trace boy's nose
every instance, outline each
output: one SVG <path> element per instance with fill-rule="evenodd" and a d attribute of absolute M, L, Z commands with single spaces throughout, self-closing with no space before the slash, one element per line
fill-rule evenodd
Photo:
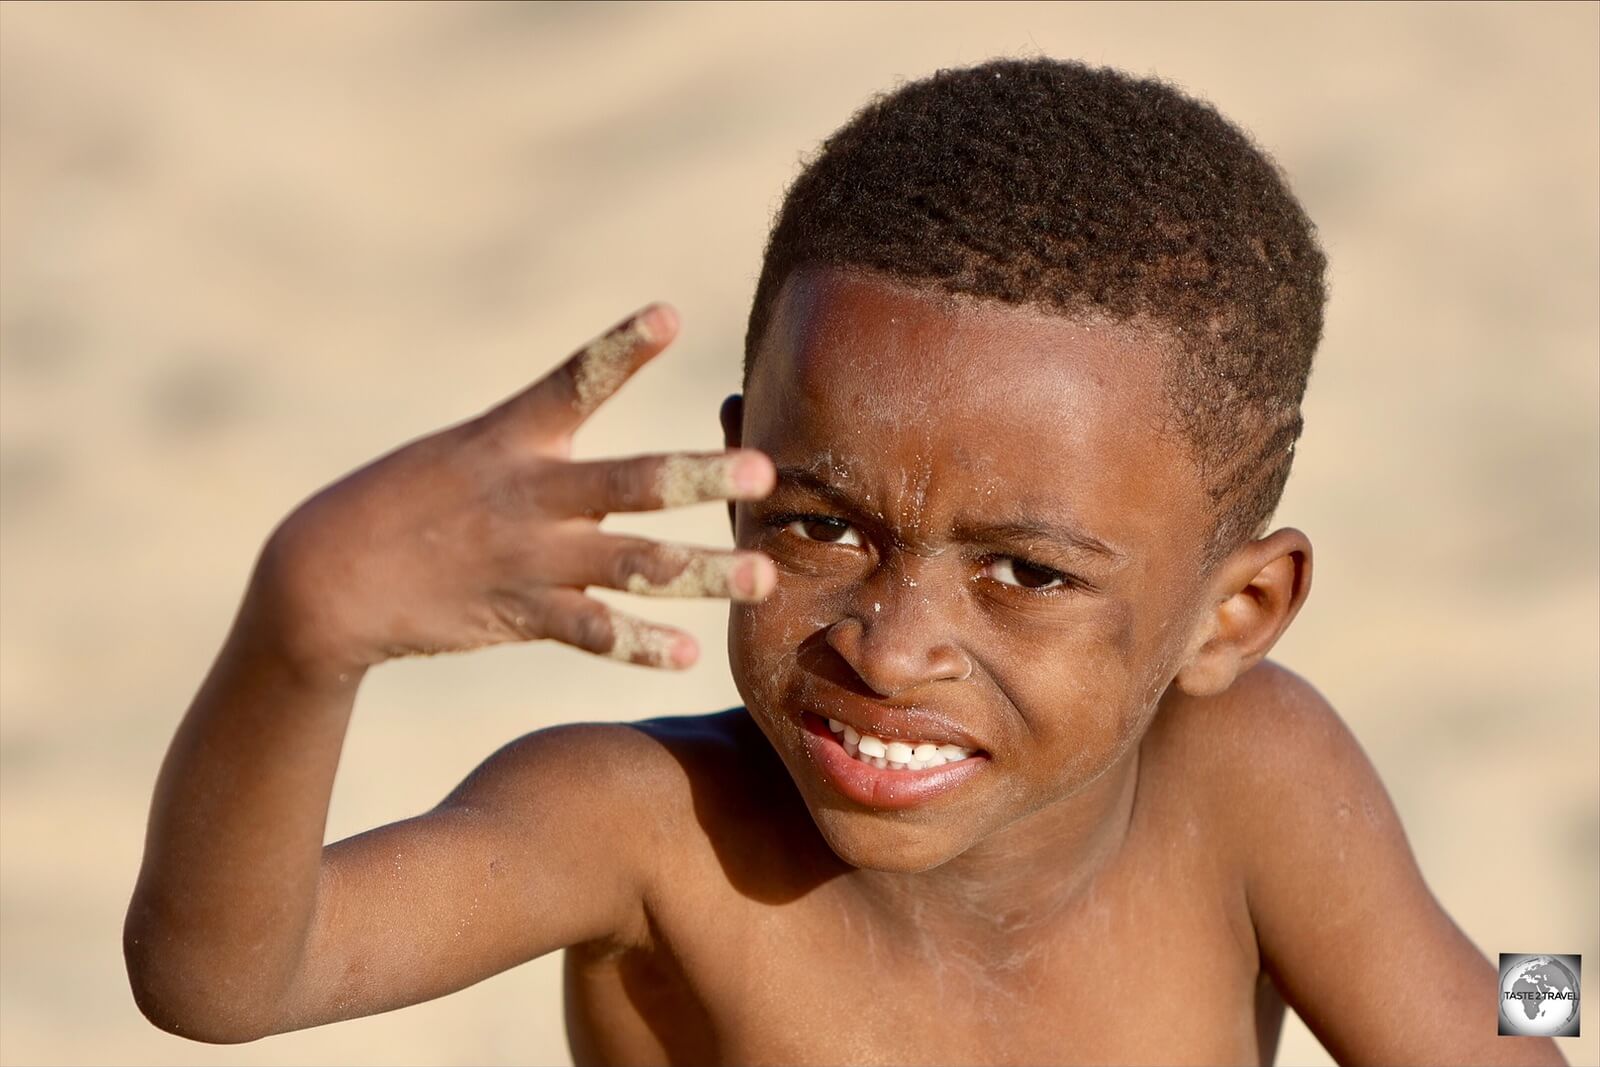
<path fill-rule="evenodd" d="M 972 672 L 971 659 L 949 636 L 923 598 L 877 595 L 868 590 L 851 612 L 826 630 L 826 641 L 874 693 L 889 698 L 928 682 L 965 680 Z"/>

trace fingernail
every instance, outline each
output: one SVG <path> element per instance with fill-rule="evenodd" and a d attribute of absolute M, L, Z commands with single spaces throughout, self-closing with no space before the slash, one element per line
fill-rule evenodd
<path fill-rule="evenodd" d="M 741 456 L 735 462 L 733 473 L 733 485 L 740 494 L 763 494 L 769 490 L 771 483 L 771 474 L 768 464 L 754 456 Z"/>
<path fill-rule="evenodd" d="M 760 600 L 770 591 L 771 585 L 768 581 L 768 569 L 763 558 L 748 558 L 740 564 L 734 578 L 735 591 L 743 600 Z"/>
<path fill-rule="evenodd" d="M 755 564 L 753 560 L 745 560 L 737 566 L 733 579 L 733 588 L 735 593 L 741 597 L 746 598 L 754 596 L 757 588 L 757 580 Z"/>
<path fill-rule="evenodd" d="M 690 638 L 680 637 L 673 646 L 671 657 L 671 664 L 680 669 L 691 667 L 697 662 L 699 653 L 697 644 Z"/>
<path fill-rule="evenodd" d="M 653 304 L 641 311 L 635 318 L 633 325 L 633 331 L 639 339 L 647 343 L 654 343 L 667 333 L 669 326 L 668 318 L 670 314 L 665 305 Z"/>

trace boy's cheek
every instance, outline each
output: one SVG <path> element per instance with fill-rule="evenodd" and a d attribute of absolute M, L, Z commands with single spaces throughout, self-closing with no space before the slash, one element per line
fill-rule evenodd
<path fill-rule="evenodd" d="M 1143 698 L 1145 688 L 1124 665 L 1081 646 L 1035 662 L 1047 665 L 1029 672 L 1027 678 L 1000 675 L 996 685 L 1011 697 L 1015 711 L 1024 721 L 1017 758 L 1009 762 L 1050 800 L 1066 795 L 1099 776 L 1142 736 L 1154 706 Z"/>
<path fill-rule="evenodd" d="M 805 639 L 824 630 L 833 623 L 804 597 L 797 596 L 794 584 L 782 576 L 772 593 L 762 602 L 750 604 L 733 604 L 730 609 L 729 634 L 730 666 L 737 686 L 747 705 L 754 710 L 762 710 L 776 705 L 784 692 L 795 687 L 798 653 Z"/>

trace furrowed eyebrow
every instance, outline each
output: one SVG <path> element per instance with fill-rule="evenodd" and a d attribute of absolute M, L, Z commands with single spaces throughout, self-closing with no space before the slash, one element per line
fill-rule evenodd
<path fill-rule="evenodd" d="M 999 523 L 963 524 L 956 531 L 962 539 L 974 541 L 1024 541 L 1047 542 L 1067 551 L 1091 553 L 1121 564 L 1127 557 L 1092 535 L 1061 524 L 1038 519 L 1024 518 Z M 846 511 L 860 514 L 863 508 L 853 495 L 819 476 L 810 469 L 795 467 L 779 467 L 777 472 L 779 485 L 787 484 L 804 489 Z"/>
<path fill-rule="evenodd" d="M 984 541 L 1044 541 L 1068 551 L 1088 552 L 1118 563 L 1125 561 L 1124 555 L 1090 534 L 1058 524 L 1034 519 L 1021 519 L 1002 523 L 962 526 L 958 531 L 963 538 Z"/>
<path fill-rule="evenodd" d="M 862 507 L 855 497 L 845 490 L 825 480 L 809 469 L 797 467 L 778 467 L 777 472 L 777 481 L 780 486 L 787 484 L 800 487 L 834 504 L 842 510 L 857 512 L 862 511 Z"/>

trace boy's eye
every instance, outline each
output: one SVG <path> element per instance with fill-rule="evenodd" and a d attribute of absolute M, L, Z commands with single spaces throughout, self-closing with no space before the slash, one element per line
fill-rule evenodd
<path fill-rule="evenodd" d="M 860 546 L 862 542 L 860 534 L 853 526 L 842 520 L 819 516 L 801 516 L 793 519 L 784 527 L 785 531 L 803 539 L 817 542 Z"/>
<path fill-rule="evenodd" d="M 983 575 L 1004 584 L 1030 590 L 1044 590 L 1054 588 L 1065 584 L 1065 576 L 1055 570 L 1035 565 L 1014 557 L 993 557 L 984 567 Z"/>

